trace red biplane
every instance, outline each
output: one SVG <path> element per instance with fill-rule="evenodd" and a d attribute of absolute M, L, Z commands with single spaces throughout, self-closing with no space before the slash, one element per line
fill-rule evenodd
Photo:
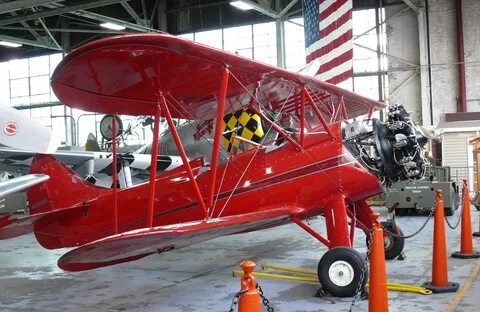
<path fill-rule="evenodd" d="M 391 107 L 385 123 L 370 118 L 375 109 L 383 109 L 386 105 L 320 81 L 173 36 L 156 34 L 135 34 L 107 38 L 90 43 L 68 54 L 58 66 L 52 77 L 52 87 L 60 101 L 71 107 L 105 114 L 150 115 L 155 116 L 152 160 L 156 158 L 164 136 L 159 136 L 159 120 L 165 118 L 169 127 L 169 133 L 183 162 L 182 166 L 156 175 L 156 161 L 152 161 L 150 181 L 120 191 L 114 182 L 112 189 L 98 187 L 84 180 L 51 155 L 36 155 L 30 172 L 49 175 L 51 179 L 28 190 L 30 217 L 0 220 L 0 238 L 5 239 L 33 231 L 39 243 L 47 249 L 77 247 L 59 258 L 58 265 L 66 271 L 82 271 L 126 262 L 226 235 L 249 232 L 293 222 L 330 248 L 319 262 L 318 274 L 324 288 L 335 296 L 352 296 L 362 275 L 363 259 L 352 247 L 356 226 L 368 234 L 372 227 L 372 210 L 366 202 L 367 198 L 382 192 L 382 185 L 401 179 L 417 179 L 423 174 L 424 161 L 413 123 L 401 105 Z M 174 118 L 186 119 L 196 129 L 195 140 L 211 143 L 211 154 L 194 158 L 186 153 Z M 326 219 L 326 235 L 321 234 L 301 221 L 319 215 Z M 393 253 L 398 254 L 404 246 L 392 236 Z M 115 179 L 117 162 L 113 162 Z"/>

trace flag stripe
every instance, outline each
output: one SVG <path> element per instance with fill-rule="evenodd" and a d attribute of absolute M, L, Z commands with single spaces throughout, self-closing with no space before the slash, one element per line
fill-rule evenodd
<path fill-rule="evenodd" d="M 315 52 L 317 50 L 326 46 L 328 46 L 331 48 L 327 52 L 333 49 L 338 46 L 342 43 L 352 39 L 344 34 L 352 33 L 352 25 L 351 20 L 336 29 L 327 36 L 321 39 L 314 43 L 306 49 L 306 54 L 308 55 Z M 343 37 L 343 41 L 339 43 L 338 39 Z M 336 42 L 336 44 L 332 45 L 333 42 Z"/>
<path fill-rule="evenodd" d="M 337 66 L 326 72 L 320 73 L 319 75 L 321 80 L 326 81 L 351 69 L 351 62 L 345 62 Z"/>
<path fill-rule="evenodd" d="M 349 50 L 330 61 L 331 62 L 323 63 L 320 67 L 320 73 L 324 73 L 342 64 L 351 60 L 353 56 L 353 49 Z"/>
<path fill-rule="evenodd" d="M 342 43 L 347 44 L 349 44 L 353 46 L 351 41 L 352 37 L 352 30 L 350 30 L 345 33 L 334 40 L 328 44 L 322 47 L 311 53 L 307 56 L 307 63 L 309 63 L 315 59 L 319 58 L 323 55 L 325 55 L 331 51 L 335 51 L 333 50 L 337 47 L 341 47 Z"/>
<path fill-rule="evenodd" d="M 336 2 L 336 0 L 320 0 L 319 8 L 320 12 L 325 10 Z"/>
<path fill-rule="evenodd" d="M 338 10 L 338 8 L 344 5 L 345 3 L 351 1 L 349 0 L 337 0 L 339 1 L 335 1 L 335 3 L 329 6 L 329 7 L 322 11 L 320 11 L 320 21 L 325 19 L 333 13 Z"/>
<path fill-rule="evenodd" d="M 338 75 L 327 80 L 325 81 L 332 84 L 337 84 L 346 80 L 352 77 L 353 75 L 353 69 L 350 68 L 350 69 Z"/>
<path fill-rule="evenodd" d="M 339 14 L 342 13 L 342 15 L 337 19 L 336 19 L 326 26 L 322 28 L 322 21 L 320 24 L 320 38 L 322 38 L 328 35 L 334 31 L 337 28 L 341 26 L 350 21 L 351 21 L 351 10 L 347 10 L 344 12 L 339 12 Z M 343 6 L 348 8 L 348 5 Z"/>

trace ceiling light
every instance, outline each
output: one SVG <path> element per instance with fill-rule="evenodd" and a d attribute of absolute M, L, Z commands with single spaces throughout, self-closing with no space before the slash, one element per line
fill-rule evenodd
<path fill-rule="evenodd" d="M 5 41 L 0 41 L 0 45 L 4 46 L 9 47 L 17 48 L 22 46 L 22 44 L 16 43 Z"/>
<path fill-rule="evenodd" d="M 254 8 L 250 4 L 240 0 L 238 1 L 234 1 L 230 2 L 230 6 L 231 5 L 239 9 L 244 10 L 244 11 L 253 9 Z"/>
<path fill-rule="evenodd" d="M 100 26 L 106 28 L 114 30 L 124 30 L 127 28 L 121 25 L 116 24 L 107 22 L 108 23 L 104 23 L 100 24 Z"/>

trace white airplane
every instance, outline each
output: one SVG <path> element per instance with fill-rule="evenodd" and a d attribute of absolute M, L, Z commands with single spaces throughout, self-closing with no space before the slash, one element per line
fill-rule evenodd
<path fill-rule="evenodd" d="M 0 104 L 0 144 L 20 149 L 28 148 L 36 153 L 52 153 L 56 148 L 56 144 L 53 138 L 50 130 L 38 122 L 30 118 L 25 116 L 20 112 L 12 108 Z M 0 182 L 0 198 L 16 192 L 22 191 L 32 186 L 43 182 L 49 179 L 49 176 L 41 174 L 30 174 Z"/>

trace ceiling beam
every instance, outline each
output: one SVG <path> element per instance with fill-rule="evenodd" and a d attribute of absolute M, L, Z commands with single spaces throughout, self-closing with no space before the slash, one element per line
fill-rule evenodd
<path fill-rule="evenodd" d="M 141 18 L 140 17 L 130 5 L 126 0 L 125 2 L 121 2 L 121 4 L 123 7 L 130 15 L 136 22 L 137 24 L 141 25 L 146 26 L 146 25 L 143 19 Z"/>
<path fill-rule="evenodd" d="M 249 0 L 241 0 L 241 2 L 243 2 L 247 4 L 252 7 L 252 9 L 258 12 L 273 18 L 276 19 L 279 17 L 278 13 L 277 13 L 270 9 L 264 7 L 259 4 Z"/>
<path fill-rule="evenodd" d="M 42 41 L 43 39 L 36 31 L 32 29 L 28 23 L 23 21 L 19 23 L 24 27 L 19 29 L 22 30 L 26 30 L 32 34 L 38 41 Z M 16 12 L 12 11 L 8 13 L 12 16 L 16 16 L 18 15 Z M 8 3 L 3 0 L 0 0 L 0 5 L 2 5 L 6 3 Z"/>
<path fill-rule="evenodd" d="M 62 49 L 57 47 L 57 46 L 44 42 L 31 40 L 8 36 L 4 35 L 0 35 L 0 40 L 16 43 L 18 43 L 24 45 L 32 46 L 37 47 L 61 51 Z"/>
<path fill-rule="evenodd" d="M 161 31 L 151 28 L 147 26 L 139 25 L 114 18 L 99 14 L 83 10 L 78 10 L 80 11 L 68 12 L 71 14 L 95 20 L 102 22 L 108 22 L 123 26 L 129 29 L 134 30 L 140 32 L 155 32 L 162 33 Z"/>
<path fill-rule="evenodd" d="M 48 28 L 49 31 L 54 32 L 86 33 L 99 34 L 121 34 L 126 33 L 129 31 L 127 30 L 119 31 L 104 29 L 85 29 L 65 28 Z M 25 30 L 23 27 L 9 26 L 1 26 L 0 30 Z M 46 30 L 42 28 L 31 28 L 33 31 L 38 32 L 46 32 Z M 39 38 L 43 38 L 40 35 Z"/>
<path fill-rule="evenodd" d="M 403 0 L 405 4 L 406 4 L 413 10 L 418 14 L 420 10 L 420 8 L 418 4 L 415 0 Z"/>
<path fill-rule="evenodd" d="M 31 20 L 35 19 L 64 14 L 74 11 L 81 10 L 89 9 L 99 7 L 106 6 L 118 3 L 123 0 L 92 0 L 88 1 L 83 1 L 83 3 L 68 6 L 64 6 L 49 10 L 27 14 L 17 15 L 19 16 L 7 18 L 0 20 L 0 26 L 16 23 L 23 21 Z M 40 1 L 30 1 L 35 3 L 35 6 L 38 6 Z M 49 1 L 52 2 L 59 2 L 57 1 Z"/>
<path fill-rule="evenodd" d="M 58 43 L 54 36 L 52 35 L 47 26 L 42 18 L 39 18 L 38 20 L 43 28 L 50 39 L 51 43 L 53 43 L 55 46 L 61 50 L 63 50 L 62 46 Z M 31 8 L 32 12 L 36 12 L 36 10 L 35 8 Z M 27 25 L 29 24 L 25 22 L 21 22 L 22 26 L 23 24 L 27 24 Z"/>
<path fill-rule="evenodd" d="M 13 1 L 7 2 L 0 4 L 0 14 L 13 12 L 21 9 L 34 7 L 51 3 L 63 1 L 64 0 L 16 0 L 18 1 Z"/>
<path fill-rule="evenodd" d="M 40 23 L 44 29 L 46 33 L 49 37 L 51 42 L 60 50 L 64 50 L 63 49 L 59 43 L 57 41 L 53 35 L 52 35 L 47 26 L 43 20 L 44 19 L 39 19 Z"/>
<path fill-rule="evenodd" d="M 282 9 L 278 15 L 281 17 L 285 15 L 298 1 L 299 0 L 291 0 L 289 4 Z"/>

